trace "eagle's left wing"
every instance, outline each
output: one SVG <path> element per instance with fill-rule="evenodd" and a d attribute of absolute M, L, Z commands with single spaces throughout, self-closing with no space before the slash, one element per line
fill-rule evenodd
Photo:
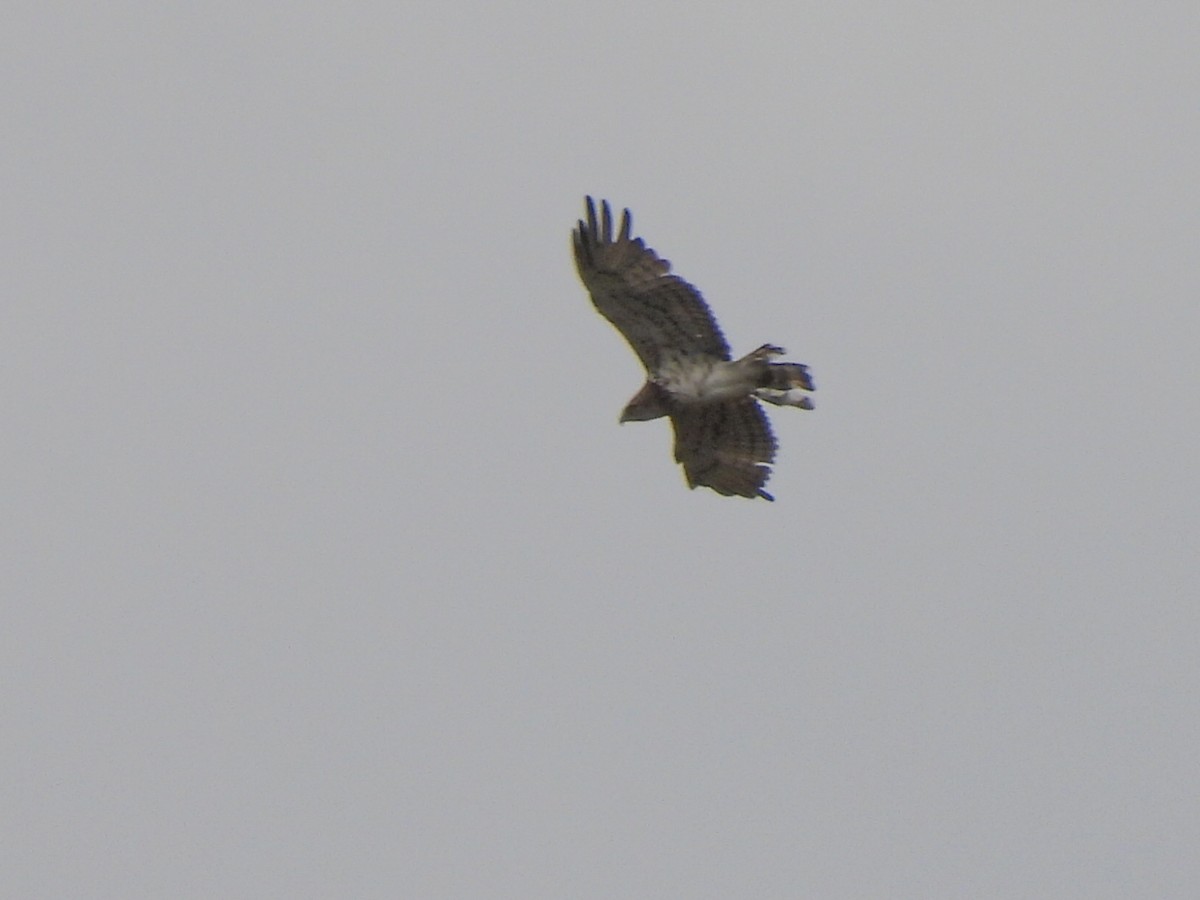
<path fill-rule="evenodd" d="M 683 465 L 689 487 L 706 486 L 725 496 L 762 497 L 769 500 L 775 499 L 762 488 L 770 476 L 770 464 L 774 458 L 777 445 L 764 412 L 751 397 L 718 404 L 680 404 L 670 413 L 675 435 L 675 459 Z"/>
<path fill-rule="evenodd" d="M 612 213 L 608 201 L 602 201 L 599 221 L 593 199 L 587 197 L 587 222 L 580 221 L 573 233 L 574 253 L 578 272 L 596 308 L 623 334 L 651 375 L 658 369 L 666 349 L 676 354 L 701 355 L 730 360 L 729 348 L 714 318 L 698 290 L 678 276 L 670 274 L 670 263 L 645 246 L 642 238 L 631 238 L 631 217 L 628 209 L 624 210 L 619 234 L 614 238 Z"/>

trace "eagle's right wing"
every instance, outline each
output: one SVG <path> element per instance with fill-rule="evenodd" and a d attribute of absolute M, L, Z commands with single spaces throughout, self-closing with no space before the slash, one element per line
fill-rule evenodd
<path fill-rule="evenodd" d="M 762 488 L 770 476 L 770 464 L 774 458 L 777 445 L 764 412 L 753 398 L 744 398 L 720 404 L 678 404 L 671 414 L 675 435 L 675 459 L 683 465 L 689 487 L 706 486 L 725 496 L 761 497 L 768 500 L 775 499 Z"/>
<path fill-rule="evenodd" d="M 670 274 L 670 262 L 662 259 L 639 238 L 631 238 L 631 217 L 628 209 L 624 211 L 619 235 L 614 240 L 612 216 L 608 201 L 602 201 L 599 223 L 593 199 L 587 197 L 587 222 L 580 221 L 573 233 L 575 259 L 579 275 L 597 308 L 624 336 L 651 374 L 657 369 L 666 350 L 684 354 L 705 355 L 724 360 L 731 358 L 729 348 L 707 305 L 698 290 L 678 276 Z"/>

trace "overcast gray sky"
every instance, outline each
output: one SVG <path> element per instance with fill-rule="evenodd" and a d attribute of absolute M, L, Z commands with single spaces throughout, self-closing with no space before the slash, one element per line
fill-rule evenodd
<path fill-rule="evenodd" d="M 406 3 L 15 4 L 2 36 L 4 532 L 1 876 L 8 897 L 600 897 L 1190 897 L 1200 882 L 1200 605 L 1196 374 L 1200 316 L 1200 9 L 1194 2 L 992 3 Z M 569 234 L 587 192 L 633 209 L 636 231 L 706 293 L 736 353 L 773 341 L 813 368 L 817 410 L 771 410 L 781 447 L 769 504 L 687 491 L 664 421 L 617 426 L 618 412 L 642 380 L 636 358 L 589 304 L 570 263 Z"/>

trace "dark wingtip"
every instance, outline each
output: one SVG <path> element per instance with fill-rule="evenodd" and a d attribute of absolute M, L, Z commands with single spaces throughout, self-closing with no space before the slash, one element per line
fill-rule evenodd
<path fill-rule="evenodd" d="M 591 248 L 588 241 L 588 234 L 585 223 L 580 219 L 577 223 L 577 229 L 573 232 L 572 237 L 573 245 L 577 263 L 586 263 L 590 265 L 592 261 L 592 257 Z"/>
<path fill-rule="evenodd" d="M 590 195 L 585 195 L 585 200 L 588 230 L 593 240 L 604 244 L 613 243 L 613 220 L 611 204 L 605 199 L 601 199 L 598 207 L 594 198 Z M 623 207 L 618 242 L 630 241 L 632 232 L 632 212 L 627 208 Z M 584 224 L 581 219 L 580 226 Z"/>
<path fill-rule="evenodd" d="M 601 239 L 603 243 L 608 244 L 612 242 L 612 221 L 611 206 L 607 200 L 601 200 Z"/>
<path fill-rule="evenodd" d="M 771 494 L 760 488 L 758 492 L 757 496 L 770 502 L 774 502 L 775 498 Z"/>

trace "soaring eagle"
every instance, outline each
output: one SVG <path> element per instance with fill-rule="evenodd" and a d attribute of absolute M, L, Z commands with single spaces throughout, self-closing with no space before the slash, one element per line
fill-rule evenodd
<path fill-rule="evenodd" d="M 811 401 L 803 392 L 815 389 L 807 368 L 802 364 L 770 361 L 786 351 L 768 343 L 737 360 L 731 360 L 730 349 L 698 289 L 670 271 L 670 263 L 632 235 L 630 210 L 624 210 L 619 234 L 614 239 L 612 214 L 608 202 L 602 200 L 599 220 L 592 197 L 586 197 L 587 217 L 572 233 L 577 271 L 595 306 L 627 340 L 647 370 L 647 381 L 622 411 L 620 422 L 640 421 L 669 416 L 675 433 L 675 459 L 683 465 L 689 487 L 705 486 L 725 496 L 775 499 L 762 488 L 768 480 L 777 445 L 759 401 L 811 410 Z"/>

